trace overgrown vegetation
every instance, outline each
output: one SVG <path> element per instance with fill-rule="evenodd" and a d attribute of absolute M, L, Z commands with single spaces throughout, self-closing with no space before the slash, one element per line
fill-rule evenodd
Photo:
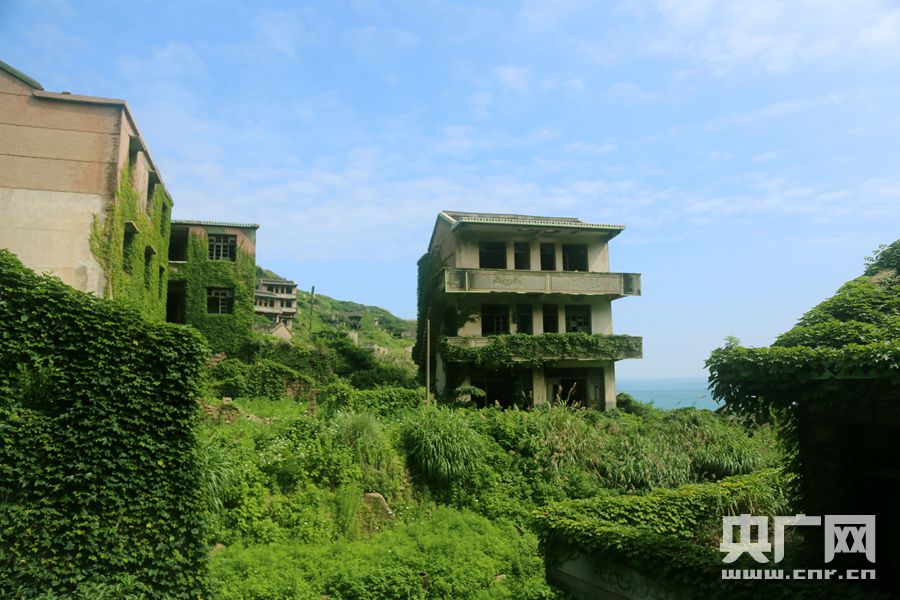
<path fill-rule="evenodd" d="M 158 500 L 139 533 L 154 540 L 126 549 L 146 560 L 121 560 L 82 577 L 64 561 L 71 539 L 60 537 L 61 550 L 46 556 L 56 571 L 48 588 L 95 597 L 150 597 L 167 594 L 177 580 L 184 595 L 202 593 L 204 554 L 210 549 L 208 592 L 221 598 L 560 598 L 544 577 L 536 529 L 540 511 L 552 503 L 602 502 L 620 512 L 656 510 L 669 489 L 688 484 L 704 489 L 723 478 L 769 469 L 782 460 L 772 426 L 694 409 L 663 411 L 620 395 L 620 409 L 602 412 L 550 403 L 531 410 L 426 405 L 408 350 L 411 340 L 390 333 L 403 324 L 353 306 L 319 296 L 313 314 L 315 336 L 305 335 L 301 311 L 290 343 L 225 324 L 210 337 L 220 353 L 207 362 L 198 433 L 188 425 L 178 431 L 132 417 L 117 417 L 104 407 L 114 400 L 163 420 L 174 411 L 190 420 L 194 403 L 149 401 L 144 379 L 153 377 L 162 390 L 182 384 L 179 352 L 146 342 L 132 348 L 133 334 L 97 334 L 97 340 L 80 340 L 63 327 L 48 345 L 75 363 L 85 355 L 79 344 L 113 344 L 109 353 L 97 355 L 119 378 L 130 372 L 126 385 L 104 377 L 106 366 L 85 365 L 79 376 L 92 375 L 91 401 L 77 401 L 64 415 L 104 419 L 104 439 L 81 433 L 74 448 L 86 455 L 60 454 L 46 441 L 69 432 L 59 419 L 59 363 L 38 352 L 15 357 L 9 364 L 33 365 L 8 377 L 3 397 L 16 398 L 2 414 L 15 429 L 23 413 L 32 416 L 11 447 L 54 464 L 62 457 L 78 475 L 58 489 L 77 489 L 101 471 L 110 482 L 135 481 L 142 493 L 124 490 L 105 518 L 135 536 L 128 510 L 144 510 L 144 497 Z M 504 336 L 480 358 L 482 364 L 507 364 L 514 355 L 539 363 L 544 352 L 596 352 L 600 343 L 612 354 L 640 350 L 633 337 L 549 336 Z M 58 536 L 49 514 L 20 515 L 20 499 L 45 485 L 34 483 L 18 491 L 2 520 L 4 542 L 21 555 L 42 556 L 23 526 Z M 116 539 L 109 529 L 98 527 L 83 534 L 90 551 L 77 556 L 91 566 L 127 551 L 121 547 L 101 548 L 99 539 Z M 189 476 L 191 493 L 174 509 L 162 502 L 188 489 L 151 478 Z M 160 325 L 159 332 L 183 337 L 184 348 L 204 348 L 188 328 Z M 703 516 L 684 501 L 676 515 L 685 528 Z M 769 506 L 779 493 L 760 484 L 755 501 Z M 164 571 L 147 562 L 148 555 L 167 561 Z M 185 395 L 192 400 L 197 393 L 195 377 Z M 69 523 L 94 527 L 80 516 Z M 150 327 L 142 323 L 127 330 L 138 332 Z M 89 461 L 112 461 L 99 468 Z M 363 347 L 370 342 L 388 350 Z M 356 330 L 359 344 L 347 336 Z M 158 371 L 171 362 L 173 371 Z M 35 482 L 45 474 L 37 468 Z"/>
<path fill-rule="evenodd" d="M 256 286 L 255 259 L 238 245 L 235 260 L 211 260 L 208 256 L 208 243 L 205 237 L 193 234 L 188 236 L 187 262 L 170 263 L 170 281 L 186 281 L 186 300 L 185 304 L 186 322 L 196 327 L 206 337 L 213 352 L 236 353 L 243 342 L 250 334 L 254 318 L 254 291 Z M 231 313 L 221 314 L 208 312 L 207 287 L 228 288 L 233 290 L 233 304 Z"/>
<path fill-rule="evenodd" d="M 640 356 L 642 349 L 642 338 L 624 335 L 593 335 L 585 333 L 547 333 L 538 335 L 522 334 L 510 334 L 493 337 L 487 346 L 467 346 L 451 344 L 446 337 L 441 339 L 440 353 L 447 362 L 466 362 L 480 368 L 495 369 L 509 368 L 517 365 L 538 367 L 542 366 L 548 361 L 558 357 L 615 360 L 625 357 Z"/>
<path fill-rule="evenodd" d="M 146 318 L 162 322 L 166 316 L 167 256 L 169 241 L 169 219 L 167 215 L 171 215 L 172 202 L 161 184 L 153 186 L 152 198 L 146 202 L 133 184 L 133 165 L 127 165 L 120 174 L 115 201 L 110 203 L 103 219 L 95 219 L 92 225 L 90 243 L 92 252 L 102 267 L 106 283 L 105 297 L 138 311 Z"/>
<path fill-rule="evenodd" d="M 89 596 L 196 598 L 202 592 L 206 563 L 201 485 L 214 490 L 216 475 L 198 470 L 195 430 L 202 365 L 207 351 L 202 339 L 192 330 L 166 324 L 149 324 L 135 312 L 69 288 L 53 277 L 37 277 L 8 252 L 0 249 L 0 520 L 0 595 L 14 598 Z"/>

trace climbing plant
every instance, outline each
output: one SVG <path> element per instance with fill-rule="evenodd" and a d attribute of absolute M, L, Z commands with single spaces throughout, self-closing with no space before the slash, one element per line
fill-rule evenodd
<path fill-rule="evenodd" d="M 90 248 L 101 266 L 106 280 L 105 297 L 137 310 L 146 318 L 157 321 L 166 320 L 167 261 L 172 201 L 161 185 L 154 185 L 152 199 L 147 203 L 133 184 L 133 169 L 126 165 L 120 174 L 114 201 L 109 203 L 104 218 L 94 217 L 90 237 Z"/>
<path fill-rule="evenodd" d="M 129 593 L 139 591 L 150 597 L 195 598 L 202 595 L 206 561 L 195 437 L 201 376 L 207 350 L 202 338 L 191 329 L 169 324 L 147 322 L 135 311 L 72 289 L 55 278 L 36 276 L 6 250 L 0 252 L 0 500 L 0 597 L 95 597 L 96 590 L 111 586 L 121 590 L 126 580 Z"/>
<path fill-rule="evenodd" d="M 467 362 L 479 367 L 492 369 L 507 368 L 517 365 L 540 367 L 548 361 L 557 360 L 561 357 L 574 358 L 587 358 L 603 360 L 613 360 L 641 353 L 643 338 L 623 335 L 593 335 L 585 333 L 547 333 L 538 335 L 516 334 L 501 335 L 491 338 L 490 344 L 483 346 L 464 346 L 451 343 L 446 337 L 440 341 L 440 353 L 447 362 Z"/>
<path fill-rule="evenodd" d="M 191 234 L 188 239 L 188 254 L 185 262 L 171 264 L 171 281 L 184 280 L 186 287 L 186 322 L 200 330 L 207 339 L 212 350 L 216 352 L 236 353 L 250 334 L 254 318 L 254 291 L 256 283 L 255 258 L 238 245 L 235 260 L 209 260 L 206 236 Z M 233 288 L 233 299 L 232 312 L 228 314 L 208 313 L 207 292 L 208 287 Z"/>

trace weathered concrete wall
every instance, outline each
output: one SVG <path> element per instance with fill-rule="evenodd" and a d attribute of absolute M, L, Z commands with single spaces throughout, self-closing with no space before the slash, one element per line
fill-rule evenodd
<path fill-rule="evenodd" d="M 576 238 L 571 235 L 562 235 L 542 234 L 536 238 L 533 231 L 528 234 L 516 233 L 469 231 L 462 235 L 453 236 L 448 227 L 446 231 L 438 229 L 442 237 L 448 235 L 454 237 L 456 241 L 455 262 L 454 266 L 461 268 L 479 268 L 479 242 L 484 241 L 507 242 L 507 269 L 514 269 L 514 242 L 527 243 L 530 248 L 530 270 L 540 271 L 540 243 L 555 243 L 556 270 L 562 271 L 562 244 L 585 244 L 587 247 L 589 272 L 609 272 L 608 243 L 605 237 L 597 236 Z"/>
<path fill-rule="evenodd" d="M 103 296 L 106 283 L 101 266 L 91 251 L 89 240 L 92 222 L 95 216 L 101 220 L 105 214 L 106 198 L 99 194 L 44 191 L 0 187 L 0 247 L 7 248 L 16 254 L 25 265 L 39 273 L 49 273 L 59 277 L 63 282 L 77 289 Z"/>
<path fill-rule="evenodd" d="M 0 220 L 0 246 L 12 251 L 31 269 L 56 275 L 66 283 L 80 290 L 103 295 L 106 284 L 101 266 L 90 251 L 91 226 L 95 217 L 103 220 L 107 204 L 114 197 L 117 173 L 118 136 L 122 107 L 97 104 L 90 105 L 35 97 L 33 89 L 4 71 L 0 71 Z"/>
<path fill-rule="evenodd" d="M 548 578 L 554 583 L 564 588 L 570 595 L 579 600 L 680 600 L 693 597 L 687 591 L 662 580 L 653 578 L 624 565 L 604 561 L 597 557 L 575 552 L 572 556 L 548 568 Z"/>

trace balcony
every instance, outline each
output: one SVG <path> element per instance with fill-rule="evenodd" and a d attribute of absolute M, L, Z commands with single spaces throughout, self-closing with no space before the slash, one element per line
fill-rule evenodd
<path fill-rule="evenodd" d="M 264 306 L 256 305 L 253 311 L 259 314 L 287 315 L 292 314 L 296 314 L 298 308 L 294 307 L 276 307 Z"/>
<path fill-rule="evenodd" d="M 488 368 L 499 368 L 520 365 L 541 366 L 545 363 L 566 360 L 594 361 L 599 360 L 618 360 L 632 358 L 642 358 L 642 337 L 622 335 L 606 335 L 579 333 L 550 333 L 536 335 L 516 334 L 485 337 L 443 337 L 441 344 L 441 356 L 448 362 L 469 363 Z"/>
<path fill-rule="evenodd" d="M 476 293 L 495 292 L 593 295 L 621 297 L 641 294 L 641 275 L 632 273 L 611 273 L 556 271 L 538 271 L 448 268 L 444 270 L 444 291 L 448 293 Z"/>

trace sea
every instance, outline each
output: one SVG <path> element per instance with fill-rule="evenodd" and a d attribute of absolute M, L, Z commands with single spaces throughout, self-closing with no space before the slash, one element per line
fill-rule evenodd
<path fill-rule="evenodd" d="M 691 406 L 702 409 L 714 410 L 720 406 L 711 397 L 707 388 L 708 383 L 706 377 L 680 377 L 676 378 L 617 379 L 616 384 L 617 392 L 626 392 L 641 402 L 650 403 L 659 408 L 671 409 Z"/>

